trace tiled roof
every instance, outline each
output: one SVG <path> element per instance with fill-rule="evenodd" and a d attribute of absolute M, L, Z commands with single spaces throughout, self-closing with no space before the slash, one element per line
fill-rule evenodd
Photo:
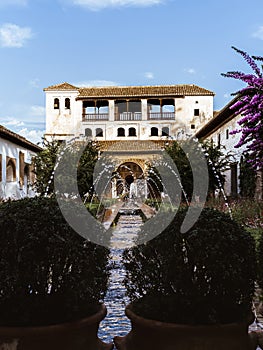
<path fill-rule="evenodd" d="M 147 97 L 178 96 L 192 96 L 203 95 L 214 96 L 214 92 L 208 90 L 193 84 L 169 85 L 145 86 L 117 86 L 95 87 L 76 87 L 66 82 L 64 83 L 55 85 L 45 88 L 44 91 L 53 91 L 74 90 L 78 90 L 79 94 L 78 99 L 89 98 L 96 98 L 137 97 Z"/>
<path fill-rule="evenodd" d="M 103 98 L 128 97 L 149 97 L 174 96 L 182 96 L 189 95 L 187 96 L 205 95 L 214 96 L 213 92 L 195 85 L 161 85 L 157 86 L 119 86 L 101 87 L 97 87 L 79 88 L 79 94 L 78 99 L 86 98 L 105 97 Z"/>
<path fill-rule="evenodd" d="M 1 125 L 0 126 L 0 138 L 2 138 L 10 141 L 13 142 L 13 143 L 24 147 L 35 152 L 38 152 L 42 150 L 42 148 L 31 142 L 25 138 L 15 133 Z"/>
<path fill-rule="evenodd" d="M 43 89 L 45 90 L 43 91 L 48 91 L 57 90 L 61 91 L 62 90 L 78 90 L 78 88 L 73 85 L 70 84 L 66 82 L 63 83 L 54 85 L 53 85 Z"/>

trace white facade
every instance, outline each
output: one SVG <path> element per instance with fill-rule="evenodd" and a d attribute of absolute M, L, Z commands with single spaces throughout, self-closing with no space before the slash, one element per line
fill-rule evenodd
<path fill-rule="evenodd" d="M 241 147 L 235 147 L 239 142 L 241 135 L 240 133 L 235 134 L 231 134 L 231 132 L 240 129 L 238 122 L 242 116 L 236 114 L 230 107 L 236 102 L 237 98 L 234 98 L 211 120 L 201 129 L 195 135 L 200 139 L 211 139 L 216 145 L 220 144 L 222 152 L 226 154 L 230 152 L 232 154 L 230 166 L 230 169 L 225 172 L 225 181 L 224 190 L 226 195 L 234 197 L 240 195 L 240 182 L 239 178 L 240 174 L 241 157 L 246 149 L 246 145 L 242 145 Z M 257 177 L 257 185 L 255 197 L 258 199 L 262 199 L 262 176 L 261 172 L 258 172 Z"/>
<path fill-rule="evenodd" d="M 34 176 L 32 172 L 32 157 L 36 155 L 36 152 L 41 150 L 41 148 L 33 144 L 22 137 L 1 126 L 0 127 L 0 199 L 3 200 L 10 198 L 11 199 L 20 199 L 28 196 L 31 197 L 35 195 L 31 185 L 34 179 Z"/>
<path fill-rule="evenodd" d="M 214 93 L 194 85 L 182 85 L 133 87 L 78 88 L 66 83 L 45 88 L 46 98 L 46 137 L 64 140 L 85 135 L 102 141 L 143 140 L 158 140 L 167 138 L 176 139 L 181 139 L 192 134 L 213 117 L 213 99 Z"/>

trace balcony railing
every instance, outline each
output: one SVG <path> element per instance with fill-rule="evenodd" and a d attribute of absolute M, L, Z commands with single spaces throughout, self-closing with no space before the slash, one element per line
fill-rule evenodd
<path fill-rule="evenodd" d="M 175 118 L 175 113 L 173 112 L 149 112 L 148 115 L 148 120 L 174 120 Z"/>
<path fill-rule="evenodd" d="M 105 121 L 109 120 L 109 114 L 107 113 L 98 113 L 100 114 L 96 113 L 93 114 L 91 113 L 87 114 L 83 114 L 82 119 L 84 121 Z"/>
<path fill-rule="evenodd" d="M 123 112 L 121 113 L 116 113 L 115 116 L 115 120 L 118 121 L 137 121 L 142 120 L 142 116 L 141 112 Z"/>

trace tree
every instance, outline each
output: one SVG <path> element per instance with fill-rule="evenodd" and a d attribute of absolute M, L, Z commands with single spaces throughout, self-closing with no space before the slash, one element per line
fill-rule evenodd
<path fill-rule="evenodd" d="M 212 140 L 200 142 L 207 161 L 207 165 L 209 177 L 208 192 L 210 196 L 214 196 L 215 190 L 220 188 L 224 186 L 225 178 L 224 173 L 229 167 L 229 163 L 232 156 L 231 152 L 224 154 L 223 150 L 223 146 L 216 146 Z M 177 141 L 175 141 L 167 147 L 166 151 L 172 159 L 176 165 L 178 170 L 183 187 L 186 193 L 189 200 L 191 199 L 191 195 L 193 191 L 193 176 L 190 163 L 185 152 Z M 191 166 L 200 167 L 199 156 L 199 151 L 195 151 L 196 155 L 193 165 Z"/>
<path fill-rule="evenodd" d="M 214 196 L 216 190 L 224 187 L 225 179 L 224 172 L 229 169 L 231 160 L 233 156 L 231 152 L 224 153 L 223 150 L 225 147 L 221 145 L 217 145 L 211 140 L 207 140 L 202 142 L 202 147 L 206 155 L 209 177 L 209 194 Z"/>
<path fill-rule="evenodd" d="M 245 152 L 242 156 L 241 158 L 240 167 L 240 174 L 239 178 L 240 182 L 240 195 L 243 197 L 254 198 L 256 186 L 256 173 L 251 164 L 249 161 L 250 159 L 249 155 Z"/>
<path fill-rule="evenodd" d="M 82 198 L 88 192 L 92 193 L 93 189 L 93 173 L 95 165 L 98 159 L 98 147 L 96 143 L 92 141 L 87 142 L 84 150 L 79 159 L 79 148 L 84 146 L 79 142 L 74 142 L 69 147 L 63 148 L 63 158 L 61 162 L 58 162 L 59 166 L 58 174 L 61 184 L 60 188 L 70 188 L 71 183 L 75 181 L 74 177 L 77 169 L 77 181 L 79 193 Z M 55 140 L 49 141 L 43 138 L 43 150 L 34 158 L 35 172 L 36 175 L 35 188 L 38 194 L 42 196 L 54 194 L 54 178 L 53 176 L 56 163 L 58 159 L 61 145 L 61 142 Z"/>
<path fill-rule="evenodd" d="M 254 73 L 252 74 L 247 74 L 237 71 L 233 71 L 225 73 L 222 73 L 222 76 L 240 80 L 247 84 L 244 88 L 233 94 L 239 96 L 238 100 L 231 108 L 236 110 L 235 115 L 241 115 L 241 118 L 238 123 L 240 125 L 240 129 L 233 131 L 232 134 L 241 133 L 241 137 L 238 143 L 235 147 L 237 148 L 246 145 L 246 149 L 250 156 L 250 162 L 255 170 L 262 169 L 263 163 L 263 80 L 262 69 L 260 69 L 255 61 L 263 61 L 263 57 L 250 56 L 245 52 L 233 47 L 231 47 L 243 57 L 252 69 Z"/>
<path fill-rule="evenodd" d="M 34 168 L 34 172 L 36 175 L 36 179 L 34 183 L 34 189 L 40 196 L 44 196 L 45 194 L 49 195 L 54 192 L 54 182 L 52 178 L 52 174 L 54 170 L 54 165 L 55 167 L 58 151 L 61 143 L 57 140 L 48 141 L 48 140 L 42 137 L 42 142 L 43 150 L 36 155 L 33 160 Z"/>

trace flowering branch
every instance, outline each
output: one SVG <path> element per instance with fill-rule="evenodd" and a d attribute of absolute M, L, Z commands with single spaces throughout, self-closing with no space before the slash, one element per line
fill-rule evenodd
<path fill-rule="evenodd" d="M 263 57 L 254 56 L 250 56 L 245 52 L 233 47 L 231 47 L 245 59 L 254 72 L 254 74 L 246 74 L 241 72 L 235 71 L 224 73 L 222 73 L 222 76 L 240 80 L 248 84 L 244 88 L 234 93 L 233 95 L 238 95 L 239 99 L 235 104 L 231 106 L 231 109 L 235 109 L 235 114 L 242 117 L 239 121 L 240 130 L 235 130 L 231 133 L 234 134 L 241 132 L 241 137 L 238 143 L 235 147 L 237 148 L 246 145 L 248 151 L 251 157 L 251 163 L 254 169 L 262 169 L 263 165 L 263 77 L 262 72 L 255 61 L 263 61 Z"/>

